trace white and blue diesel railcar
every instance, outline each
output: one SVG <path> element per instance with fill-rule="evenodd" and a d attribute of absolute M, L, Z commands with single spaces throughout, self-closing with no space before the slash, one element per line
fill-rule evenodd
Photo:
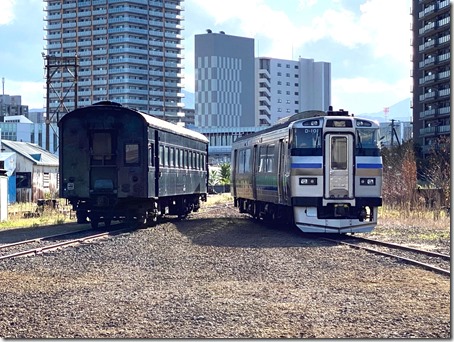
<path fill-rule="evenodd" d="M 331 106 L 329 112 L 317 111 L 303 112 L 284 119 L 267 129 L 238 138 L 232 145 L 232 185 L 231 189 L 235 205 L 241 211 L 259 219 L 295 224 L 302 232 L 319 233 L 344 233 L 371 232 L 377 224 L 378 207 L 382 205 L 382 171 L 383 167 L 379 142 L 379 124 L 374 121 L 349 115 L 347 111 L 333 111 Z"/>

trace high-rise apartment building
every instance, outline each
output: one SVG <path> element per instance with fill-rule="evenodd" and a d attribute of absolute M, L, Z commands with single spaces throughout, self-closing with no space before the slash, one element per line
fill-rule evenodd
<path fill-rule="evenodd" d="M 327 111 L 331 101 L 331 67 L 330 63 L 324 62 L 316 62 L 312 59 L 307 59 L 301 58 L 297 61 L 260 57 L 256 59 L 256 84 L 257 88 L 256 93 L 256 107 L 259 125 L 264 126 L 276 123 L 280 119 L 307 110 L 318 110 Z"/>
<path fill-rule="evenodd" d="M 451 41 L 450 37 L 451 31 L 450 17 L 451 13 L 451 5 L 449 0 L 412 0 L 412 23 L 413 37 L 412 41 L 413 51 L 412 59 L 413 63 L 412 75 L 413 79 L 413 133 L 415 142 L 421 146 L 423 155 L 429 154 L 439 136 L 450 135 L 451 101 L 450 91 L 451 75 Z"/>
<path fill-rule="evenodd" d="M 108 100 L 160 117 L 172 122 L 178 122 L 184 114 L 182 110 L 182 11 L 181 0 L 45 0 L 46 42 L 46 58 L 54 60 L 58 58 L 77 58 L 77 107 L 85 106 L 97 101 Z M 74 110 L 74 104 L 76 86 L 71 68 L 54 68 L 50 86 L 59 92 L 49 92 L 49 106 L 54 109 L 59 106 Z"/>
<path fill-rule="evenodd" d="M 245 127 L 251 127 L 256 125 L 254 94 L 255 90 L 254 69 L 254 40 L 250 38 L 240 37 L 228 35 L 223 32 L 217 33 L 208 30 L 206 34 L 195 35 L 195 125 L 200 128 Z"/>

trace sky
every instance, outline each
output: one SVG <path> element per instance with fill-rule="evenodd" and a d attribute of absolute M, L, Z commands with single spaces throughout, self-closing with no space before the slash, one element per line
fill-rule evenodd
<path fill-rule="evenodd" d="M 222 31 L 230 35 L 253 38 L 255 42 L 255 56 L 294 60 L 300 57 L 331 63 L 331 101 L 335 110 L 341 108 L 356 114 L 375 113 L 411 97 L 411 14 L 411 0 L 212 0 L 185 0 L 183 4 L 184 85 L 185 91 L 194 92 L 194 35 L 206 33 L 207 28 L 217 32 Z M 40 0 L 0 0 L 0 77 L 4 79 L 4 93 L 8 95 L 21 95 L 23 104 L 31 109 L 42 108 L 45 103 L 44 61 L 41 54 L 44 50 L 44 2 Z"/>

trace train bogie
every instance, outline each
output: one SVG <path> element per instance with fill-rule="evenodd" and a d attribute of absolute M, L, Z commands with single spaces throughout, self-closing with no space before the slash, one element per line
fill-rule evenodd
<path fill-rule="evenodd" d="M 330 232 L 339 233 L 370 232 L 377 223 L 378 208 L 381 204 L 382 164 L 378 144 L 378 124 L 372 121 L 348 116 L 348 112 L 317 112 L 311 111 L 292 116 L 263 131 L 239 138 L 232 146 L 232 194 L 240 211 L 248 213 L 257 218 L 287 220 L 304 232 Z"/>
<path fill-rule="evenodd" d="M 109 226 L 112 220 L 128 220 L 151 225 L 158 217 L 167 214 L 182 216 L 199 209 L 201 200 L 206 200 L 208 175 L 207 168 L 207 152 L 208 140 L 200 134 L 110 102 L 103 102 L 87 107 L 78 109 L 65 115 L 59 122 L 60 140 L 60 196 L 69 200 L 77 214 L 78 222 L 83 223 L 89 219 L 93 227 L 97 227 L 100 221 Z"/>

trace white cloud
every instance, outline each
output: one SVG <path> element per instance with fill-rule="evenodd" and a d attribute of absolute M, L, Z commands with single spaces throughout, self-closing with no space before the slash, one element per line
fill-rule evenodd
<path fill-rule="evenodd" d="M 3 25 L 8 24 L 12 22 L 14 18 L 14 14 L 13 9 L 15 4 L 15 0 L 1 0 L 0 3 L 0 25 Z"/>
<path fill-rule="evenodd" d="M 411 51 L 411 25 L 410 5 L 409 1 L 381 0 L 369 0 L 360 7 L 362 13 L 359 22 L 360 28 L 367 31 L 371 39 L 369 44 L 371 46 L 375 56 L 380 58 L 385 57 L 391 58 L 400 63 L 409 63 Z"/>
<path fill-rule="evenodd" d="M 312 7 L 317 4 L 318 0 L 299 0 L 299 4 L 298 5 L 299 9 L 306 9 Z"/>

